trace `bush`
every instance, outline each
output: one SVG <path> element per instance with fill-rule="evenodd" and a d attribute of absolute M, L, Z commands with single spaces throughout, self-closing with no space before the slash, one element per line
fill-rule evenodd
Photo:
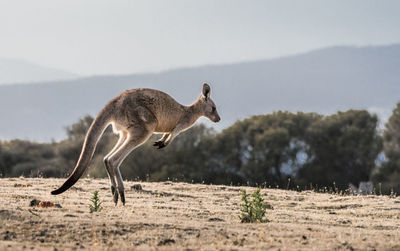
<path fill-rule="evenodd" d="M 262 223 L 269 222 L 269 220 L 265 218 L 266 210 L 269 206 L 264 200 L 262 197 L 260 188 L 257 188 L 251 195 L 246 193 L 246 190 L 241 190 L 241 199 L 243 203 L 242 205 L 241 203 L 241 214 L 239 217 L 242 223 L 249 223 L 258 222 Z M 250 202 L 249 198 L 251 196 L 252 200 Z"/>
<path fill-rule="evenodd" d="M 91 204 L 89 205 L 90 211 L 90 213 L 96 212 L 100 212 L 102 210 L 101 203 L 98 193 L 97 189 L 96 191 L 93 192 L 93 195 L 90 201 L 91 201 Z"/>

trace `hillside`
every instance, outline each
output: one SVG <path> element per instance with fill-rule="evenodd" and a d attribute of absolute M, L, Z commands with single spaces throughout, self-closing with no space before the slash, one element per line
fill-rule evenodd
<path fill-rule="evenodd" d="M 0 84 L 21 83 L 28 83 L 44 81 L 50 81 L 70 79 L 78 77 L 77 75 L 60 70 L 42 66 L 29 62 L 23 60 L 4 58 L 0 58 Z"/>
<path fill-rule="evenodd" d="M 151 183 L 141 182 L 142 192 L 130 188 L 138 182 L 125 182 L 126 188 L 127 206 L 114 206 L 109 190 L 108 180 L 81 179 L 70 191 L 58 196 L 51 196 L 50 191 L 62 183 L 62 179 L 2 179 L 0 185 L 0 250 L 71 250 L 83 248 L 91 250 L 129 250 L 135 247 L 145 251 L 150 248 L 163 250 L 192 249 L 214 250 L 219 249 L 232 249 L 247 250 L 252 249 L 309 250 L 331 250 L 335 249 L 364 250 L 399 250 L 400 226 L 400 199 L 383 196 L 343 196 L 316 193 L 309 191 L 299 192 L 274 189 L 262 189 L 263 197 L 273 208 L 267 211 L 268 223 L 240 223 L 239 219 L 240 189 L 245 188 L 249 191 L 254 188 L 176 183 L 169 182 L 159 183 Z M 89 213 L 89 199 L 94 190 L 99 190 L 100 197 L 103 201 L 103 211 L 96 213 Z M 31 199 L 46 200 L 61 204 L 61 208 L 42 208 L 29 206 Z"/>
<path fill-rule="evenodd" d="M 183 104 L 191 104 L 200 94 L 202 82 L 211 82 L 211 96 L 216 103 L 222 120 L 216 127 L 220 129 L 231 125 L 235 120 L 255 114 L 263 114 L 278 110 L 301 111 L 309 111 L 327 114 L 338 110 L 355 109 L 369 109 L 387 117 L 399 99 L 400 87 L 400 44 L 388 46 L 366 47 L 333 47 L 277 59 L 225 65 L 214 65 L 173 70 L 159 73 L 118 76 L 97 76 L 67 81 L 40 83 L 29 85 L 16 85 L 0 86 L 0 117 L 3 118 L 0 124 L 0 139 L 21 138 L 39 140 L 61 139 L 65 136 L 64 127 L 70 125 L 86 114 L 94 115 L 113 97 L 124 90 L 140 87 L 156 88 L 167 92 Z"/>

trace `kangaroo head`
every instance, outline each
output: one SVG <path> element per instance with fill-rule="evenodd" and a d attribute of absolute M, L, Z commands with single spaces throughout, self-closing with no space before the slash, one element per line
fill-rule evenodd
<path fill-rule="evenodd" d="M 210 86 L 206 83 L 203 84 L 202 94 L 199 101 L 201 105 L 202 111 L 204 116 L 214 122 L 218 122 L 220 121 L 220 117 L 216 109 L 216 107 L 215 103 L 211 100 L 210 95 Z"/>

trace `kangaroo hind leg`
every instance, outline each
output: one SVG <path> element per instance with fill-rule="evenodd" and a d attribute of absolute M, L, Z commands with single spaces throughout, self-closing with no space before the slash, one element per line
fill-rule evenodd
<path fill-rule="evenodd" d="M 118 193 L 116 189 L 117 185 L 116 183 L 117 175 L 113 169 L 110 164 L 110 156 L 118 150 L 123 144 L 126 141 L 128 133 L 124 131 L 120 131 L 119 135 L 119 139 L 118 141 L 112 150 L 105 156 L 103 160 L 106 168 L 106 170 L 110 180 L 111 190 L 112 195 L 114 203 L 117 204 L 118 198 Z"/>
<path fill-rule="evenodd" d="M 120 166 L 123 161 L 129 154 L 132 150 L 139 146 L 143 143 L 151 136 L 152 132 L 146 131 L 141 132 L 143 133 L 137 134 L 139 133 L 132 134 L 128 134 L 127 140 L 123 143 L 121 147 L 112 154 L 109 158 L 109 162 L 111 167 L 116 174 L 116 179 L 118 187 L 118 192 L 122 203 L 125 205 L 124 187 L 123 182 L 122 176 L 120 170 Z"/>

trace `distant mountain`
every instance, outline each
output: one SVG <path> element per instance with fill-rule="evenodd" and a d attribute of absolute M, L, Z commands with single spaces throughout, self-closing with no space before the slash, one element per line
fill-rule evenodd
<path fill-rule="evenodd" d="M 32 63 L 21 60 L 13 59 L 0 58 L 0 84 L 15 83 L 23 83 L 34 82 L 49 81 L 70 79 L 78 77 L 77 75 L 63 71 L 55 69 L 45 67 Z"/>
<path fill-rule="evenodd" d="M 400 99 L 400 45 L 368 47 L 335 47 L 317 50 L 302 54 L 270 60 L 224 65 L 214 65 L 173 70 L 159 73 L 118 76 L 101 76 L 58 82 L 53 82 L 30 85 L 18 85 L 0 86 L 0 139 L 20 138 L 40 140 L 60 139 L 65 136 L 64 127 L 73 123 L 86 114 L 95 115 L 104 105 L 109 100 L 125 89 L 144 87 L 156 88 L 167 92 L 182 104 L 190 104 L 198 97 L 203 82 L 209 82 L 212 88 L 211 95 L 216 104 L 222 119 L 216 128 L 221 128 L 231 125 L 235 120 L 255 114 L 269 113 L 278 110 L 301 111 L 312 111 L 326 114 L 348 109 L 368 109 L 389 114 L 391 110 Z"/>

